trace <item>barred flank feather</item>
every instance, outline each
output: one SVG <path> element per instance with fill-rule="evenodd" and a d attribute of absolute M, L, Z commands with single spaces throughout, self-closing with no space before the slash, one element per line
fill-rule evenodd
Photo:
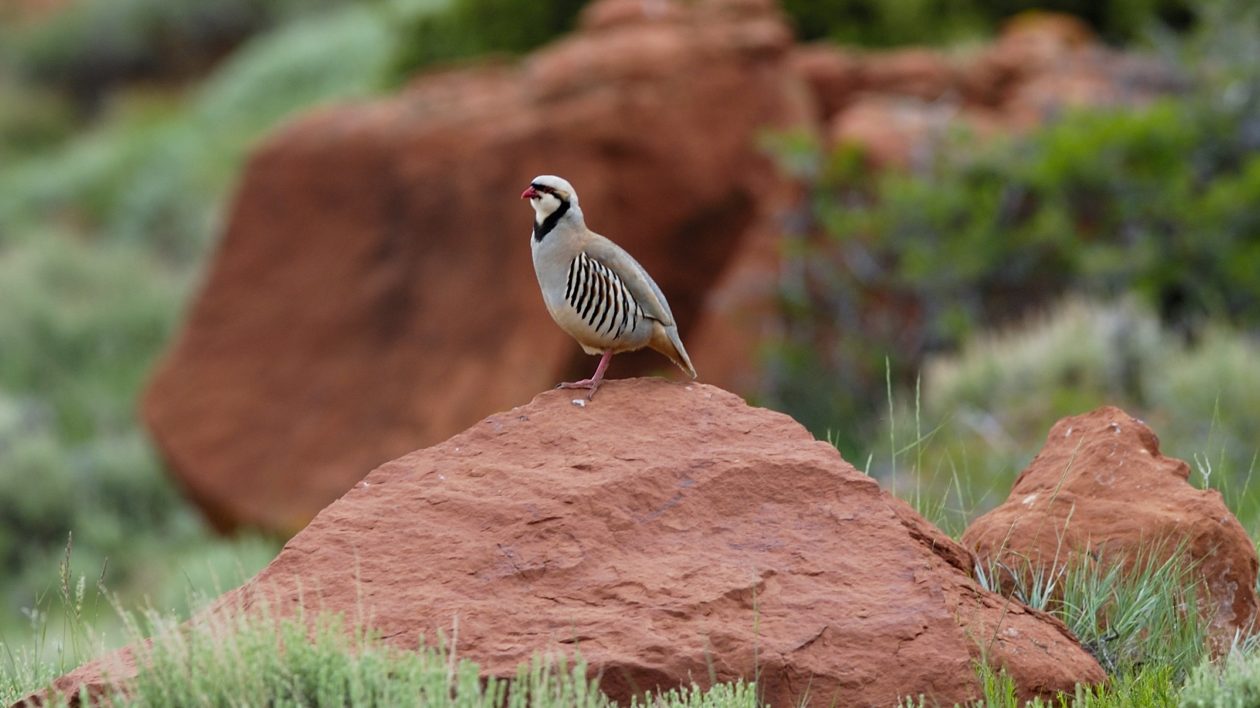
<path fill-rule="evenodd" d="M 570 264 L 566 281 L 565 300 L 598 336 L 615 340 L 625 332 L 634 331 L 645 314 L 642 309 L 620 277 L 603 264 L 580 252 Z"/>

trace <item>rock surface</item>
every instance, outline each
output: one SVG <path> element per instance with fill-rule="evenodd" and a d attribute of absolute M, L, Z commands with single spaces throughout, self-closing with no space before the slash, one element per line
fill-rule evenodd
<path fill-rule="evenodd" d="M 539 295 L 528 246 L 532 213 L 517 197 L 533 175 L 561 173 L 576 185 L 590 226 L 616 240 L 645 265 L 666 293 L 701 376 L 712 351 L 723 357 L 731 342 L 719 327 L 695 348 L 690 337 L 707 308 L 738 310 L 738 289 L 713 304 L 705 299 L 747 239 L 770 230 L 782 181 L 756 143 L 761 130 L 808 122 L 808 98 L 783 61 L 792 37 L 771 1 L 715 0 L 683 5 L 607 0 L 589 7 L 577 34 L 535 54 L 520 67 L 485 67 L 427 75 L 397 97 L 310 113 L 271 138 L 250 160 L 226 232 L 200 295 L 145 394 L 143 416 L 175 475 L 218 528 L 248 525 L 291 535 L 374 465 L 453 434 L 494 410 L 514 405 L 556 382 L 589 376 L 596 363 L 550 321 Z M 673 369 L 659 354 L 644 352 L 615 358 L 609 376 Z"/>
<path fill-rule="evenodd" d="M 637 379 L 607 382 L 592 403 L 575 407 L 572 392 L 544 392 L 527 405 L 494 415 L 438 445 L 384 464 L 324 511 L 248 584 L 220 598 L 215 607 L 321 608 L 369 618 L 385 639 L 405 646 L 450 629 L 458 616 L 458 654 L 478 662 L 488 674 L 507 675 L 535 652 L 579 650 L 616 700 L 657 687 L 759 675 L 767 702 L 794 706 L 807 695 L 812 705 L 894 705 L 900 696 L 921 693 L 947 706 L 980 695 L 971 663 L 984 646 L 990 659 L 1010 671 L 1023 696 L 1041 695 L 1104 679 L 1101 670 L 1058 621 L 981 589 L 970 577 L 971 556 L 788 417 L 748 406 L 736 396 L 711 386 Z M 102 664 L 94 662 L 58 680 L 60 691 L 101 680 Z M 126 651 L 108 659 L 117 678 L 134 671 Z"/>
<path fill-rule="evenodd" d="M 1006 502 L 973 522 L 964 533 L 963 543 L 973 549 L 981 563 L 1001 562 L 1012 568 L 1052 568 L 1070 559 L 1074 552 L 1093 551 L 1120 562 L 1131 562 L 1141 553 L 1160 551 L 1164 559 L 1183 541 L 1187 558 L 1195 563 L 1210 594 L 1210 618 L 1217 638 L 1228 642 L 1237 630 L 1250 634 L 1256 620 L 1257 553 L 1245 530 L 1224 504 L 1218 491 L 1194 489 L 1187 480 L 1191 470 L 1185 462 L 1161 455 L 1157 436 L 1143 423 L 1117 408 L 1107 407 L 1061 420 L 1052 428 L 1043 449 L 1018 478 Z"/>

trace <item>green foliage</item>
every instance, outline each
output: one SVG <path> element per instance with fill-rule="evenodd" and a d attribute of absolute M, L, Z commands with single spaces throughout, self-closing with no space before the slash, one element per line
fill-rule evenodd
<path fill-rule="evenodd" d="M 913 43 L 948 43 L 992 34 L 1005 21 L 1021 12 L 1039 10 L 1068 13 L 1080 17 L 1110 41 L 1129 41 L 1142 38 L 1156 24 L 1179 28 L 1185 28 L 1193 19 L 1193 4 L 1184 0 L 1035 0 L 785 0 L 783 4 L 794 23 L 799 35 L 806 39 L 826 38 L 841 42 L 885 46 Z"/>
<path fill-rule="evenodd" d="M 860 423 L 871 420 L 883 389 L 886 358 L 892 358 L 894 382 L 906 386 L 929 354 L 953 349 L 974 332 L 1006 322 L 1069 291 L 1105 298 L 1134 293 L 1177 328 L 1195 334 L 1209 319 L 1260 328 L 1260 238 L 1260 75 L 1240 65 L 1260 52 L 1260 12 L 1245 7 L 1213 25 L 1225 33 L 1241 22 L 1254 32 L 1230 64 L 1210 53 L 1198 54 L 1203 91 L 1140 110 L 1077 112 L 1022 139 L 952 147 L 920 172 L 869 174 L 851 147 L 825 155 L 800 135 L 781 137 L 773 146 L 785 165 L 810 186 L 803 214 L 813 226 L 797 238 L 783 288 L 783 308 L 789 320 L 785 340 L 771 366 L 775 375 L 771 400 L 820 433 L 828 426 L 843 425 L 852 447 L 875 436 Z"/>
<path fill-rule="evenodd" d="M 1193 567 L 1177 552 L 1161 560 L 1154 551 L 1148 556 L 1139 558 L 1128 568 L 1084 555 L 1079 563 L 1069 564 L 1064 580 L 1061 616 L 1081 642 L 1110 674 L 1129 674 L 1146 665 L 1168 667 L 1179 681 L 1208 654 L 1207 626 L 1198 609 L 1197 586 Z"/>
<path fill-rule="evenodd" d="M 71 440 L 83 440 L 93 429 L 123 429 L 133 417 L 130 399 L 150 365 L 154 353 L 169 334 L 170 302 L 182 293 L 179 284 L 156 267 L 144 250 L 123 246 L 89 246 L 54 233 L 12 244 L 0 251 L 0 281 L 6 284 L 5 308 L 0 309 L 0 349 L 6 354 L 0 361 L 0 389 L 12 395 L 39 396 L 45 401 L 55 429 Z M 118 289 L 118 283 L 128 283 L 128 288 Z"/>
<path fill-rule="evenodd" d="M 1235 651 L 1217 664 L 1206 660 L 1200 664 L 1187 680 L 1180 696 L 1180 705 L 1184 708 L 1249 708 L 1260 704 L 1260 653 Z"/>
<path fill-rule="evenodd" d="M 1146 666 L 1165 667 L 1176 681 L 1183 680 L 1208 654 L 1207 626 L 1197 607 L 1198 584 L 1193 566 L 1180 551 L 1161 553 L 1159 548 L 1150 548 L 1130 563 L 1089 554 L 1072 555 L 1054 569 L 1028 563 L 1020 567 L 1010 567 L 1010 559 L 977 569 L 979 582 L 990 590 L 1015 597 L 1035 609 L 1052 612 L 1061 619 L 1111 676 L 1134 675 Z"/>
<path fill-rule="evenodd" d="M 223 136 L 256 137 L 295 111 L 334 100 L 362 96 L 381 88 L 396 38 L 392 27 L 393 13 L 390 8 L 362 5 L 339 9 L 290 23 L 240 48 L 199 89 L 190 112 L 198 126 Z"/>
<path fill-rule="evenodd" d="M 758 697 L 756 684 L 738 680 L 734 683 L 716 684 L 708 689 L 703 689 L 696 685 L 675 689 L 653 695 L 641 702 L 636 697 L 632 702 L 632 706 L 643 706 L 643 708 L 759 708 L 764 705 Z"/>
<path fill-rule="evenodd" d="M 1171 708 L 1177 705 L 1180 692 L 1180 683 L 1173 677 L 1174 670 L 1173 666 L 1155 665 L 1146 665 L 1135 671 L 1111 677 L 1107 683 L 1099 686 L 1077 686 L 1069 704 L 1074 708 L 1128 708 L 1136 706 L 1147 708 Z"/>
<path fill-rule="evenodd" d="M 187 592 L 254 571 L 275 553 L 274 541 L 212 539 L 166 478 L 135 420 L 140 388 L 171 331 L 198 261 L 209 244 L 222 203 L 253 142 L 294 111 L 325 101 L 368 93 L 382 84 L 392 49 L 392 6 L 355 5 L 297 20 L 247 43 L 181 104 L 164 97 L 141 94 L 118 99 L 100 124 L 59 144 L 54 141 L 66 128 L 50 122 L 45 146 L 26 138 L 41 115 L 60 115 L 59 103 L 40 109 L 41 91 L 28 105 L 23 87 L 0 80 L 0 93 L 15 100 L 0 100 L 0 150 L 0 166 L 0 364 L 0 528 L 0 632 L 11 628 L 20 610 L 37 617 L 47 597 L 46 581 L 71 530 L 76 534 L 78 564 L 98 571 L 108 565 L 111 584 L 126 595 L 144 593 L 167 608 L 187 605 Z"/>
<path fill-rule="evenodd" d="M 18 161 L 0 161 L 0 329 L 0 507 L 0 586 L 0 631 L 11 625 L 19 609 L 36 613 L 46 580 L 71 529 L 77 534 L 79 563 L 99 569 L 109 563 L 112 584 L 125 593 L 142 592 L 172 608 L 185 603 L 185 576 L 206 583 L 209 563 L 227 580 L 237 561 L 252 572 L 276 550 L 272 542 L 208 540 L 205 529 L 168 482 L 135 420 L 139 389 L 171 331 L 199 258 L 209 244 L 219 209 L 248 149 L 267 130 L 296 110 L 323 101 L 365 93 L 380 85 L 392 50 L 389 28 L 392 15 L 383 6 L 350 6 L 301 20 L 251 41 L 183 105 L 142 95 L 118 101 L 107 120 L 62 144 L 27 150 Z"/>
<path fill-rule="evenodd" d="M 57 148 L 0 169 L 0 243 L 8 231 L 59 221 L 108 239 L 137 242 L 184 269 L 197 260 L 209 242 L 223 198 L 240 169 L 246 153 L 264 133 L 297 110 L 334 100 L 368 94 L 382 85 L 393 48 L 392 12 L 386 6 L 354 5 L 301 19 L 252 41 L 228 59 L 184 105 L 138 97 L 119 102 L 110 120 Z"/>
<path fill-rule="evenodd" d="M 68 101 L 53 91 L 28 89 L 5 77 L 0 70 L 0 163 L 23 158 L 47 148 L 66 138 L 74 127 L 74 117 Z"/>
<path fill-rule="evenodd" d="M 784 0 L 782 5 L 800 37 L 808 40 L 825 38 L 844 43 L 879 46 L 913 43 L 943 44 L 990 35 L 1008 18 L 1027 10 L 1048 10 L 1076 14 L 1113 41 L 1137 40 L 1159 25 L 1184 30 L 1194 19 L 1191 4 L 1183 0 L 1112 0 L 1100 3 L 1087 0 L 815 0 Z M 404 77 L 424 65 L 496 52 L 523 53 L 571 29 L 587 0 L 561 0 L 539 4 L 517 0 L 455 0 L 447 12 L 409 18 L 405 23 L 407 39 L 396 59 L 397 74 Z"/>
<path fill-rule="evenodd" d="M 141 649 L 139 674 L 127 693 L 113 697 L 122 706 L 209 706 L 232 705 L 245 695 L 254 703 L 278 706 L 477 706 L 513 708 L 528 706 L 599 707 L 612 705 L 580 659 L 570 665 L 562 657 L 536 657 L 509 679 L 481 679 L 478 665 L 457 656 L 455 647 L 422 645 L 412 652 L 381 643 L 375 635 L 358 628 L 348 630 L 341 615 L 322 614 L 308 622 L 300 616 L 276 621 L 263 616 L 243 614 L 201 622 L 196 628 L 181 626 L 162 614 L 150 612 L 135 627 L 135 635 L 152 634 L 153 645 Z M 703 690 L 697 687 L 676 689 L 634 704 L 678 708 L 756 708 L 756 687 L 742 682 Z"/>
<path fill-rule="evenodd" d="M 199 74 L 248 37 L 297 12 L 308 12 L 337 1 L 251 0 L 76 0 L 67 9 L 54 13 L 28 30 L 5 34 L 9 47 L 5 56 L 29 82 L 55 87 L 75 97 L 86 108 L 95 109 L 109 91 L 124 81 L 142 78 L 178 78 Z"/>
<path fill-rule="evenodd" d="M 1071 298 L 1056 307 L 1032 315 L 1019 325 L 969 338 L 955 354 L 930 357 L 924 367 L 923 399 L 928 416 L 1001 416 L 999 424 L 1009 439 L 1035 443 L 1045 433 L 1047 420 L 1087 410 L 1108 401 L 1146 403 L 1148 384 L 1159 384 L 1173 369 L 1165 367 L 1166 361 L 1187 348 L 1179 334 L 1165 329 L 1147 309 L 1131 301 L 1102 305 Z M 1191 411 L 1211 417 L 1212 401 L 1195 408 Z M 1247 340 L 1235 335 L 1229 339 L 1229 345 L 1246 347 Z M 1195 382 L 1201 385 L 1214 381 L 1205 376 Z M 1215 391 L 1226 381 L 1215 378 Z"/>
<path fill-rule="evenodd" d="M 1106 404 L 1117 405 L 1145 421 L 1159 433 L 1163 453 L 1192 462 L 1192 482 L 1220 490 L 1246 528 L 1260 531 L 1260 503 L 1251 487 L 1260 451 L 1260 373 L 1253 363 L 1260 359 L 1260 340 L 1226 326 L 1210 325 L 1191 343 L 1133 300 L 1105 305 L 1070 300 L 1013 328 L 969 339 L 956 354 L 930 357 L 924 366 L 917 398 L 895 397 L 891 424 L 906 440 L 892 460 L 881 443 L 868 443 L 880 452 L 872 463 L 874 473 L 891 480 L 896 469 L 923 514 L 948 531 L 960 532 L 970 519 L 1003 500 L 1016 474 L 1032 459 L 1055 420 Z"/>
<path fill-rule="evenodd" d="M 7 532 L 0 536 L 0 573 L 11 582 L 24 578 L 26 569 L 37 566 L 44 575 L 73 527 L 94 539 L 91 545 L 109 556 L 130 546 L 125 522 L 159 530 L 169 524 L 176 493 L 166 484 L 153 484 L 157 465 L 134 427 L 134 396 L 158 346 L 167 337 L 171 306 L 180 289 L 153 268 L 144 252 L 128 247 L 88 247 L 52 233 L 41 238 L 22 241 L 0 250 L 0 282 L 5 283 L 6 303 L 0 314 L 0 432 L 0 524 Z M 30 602 L 31 585 L 7 586 L 20 597 L 4 598 L 8 603 Z"/>
<path fill-rule="evenodd" d="M 453 0 L 448 8 L 439 13 L 419 12 L 403 19 L 404 37 L 394 61 L 394 74 L 403 79 L 420 68 L 438 62 L 450 61 L 491 53 L 524 53 L 571 29 L 574 25 L 580 10 L 590 0 L 554 0 L 550 2 L 522 2 L 518 0 Z"/>
<path fill-rule="evenodd" d="M 995 17 L 985 12 L 985 3 L 978 0 L 951 2 L 947 0 L 817 0 L 784 0 L 783 7 L 790 17 L 801 39 L 811 40 L 824 38 L 843 43 L 883 46 L 911 43 L 943 43 L 978 37 L 990 30 Z"/>
<path fill-rule="evenodd" d="M 983 699 L 976 702 L 976 708 L 993 708 L 1008 707 L 1015 708 L 1021 704 L 1017 696 L 1018 688 L 1013 678 L 1004 670 L 997 670 L 986 661 L 978 661 L 975 666 L 976 673 L 981 685 Z"/>
<path fill-rule="evenodd" d="M 1037 699 L 1020 702 L 1013 679 L 1003 670 L 996 670 L 984 663 L 977 663 L 977 674 L 981 684 L 983 697 L 968 708 L 1111 708 L 1171 708 L 1178 705 L 1180 686 L 1172 677 L 1170 667 L 1156 665 L 1143 667 L 1138 671 L 1111 677 L 1106 683 L 1096 686 L 1078 685 L 1072 695 L 1061 694 L 1054 700 Z M 902 702 L 906 708 L 920 708 L 929 704 L 922 700 L 918 703 Z"/>

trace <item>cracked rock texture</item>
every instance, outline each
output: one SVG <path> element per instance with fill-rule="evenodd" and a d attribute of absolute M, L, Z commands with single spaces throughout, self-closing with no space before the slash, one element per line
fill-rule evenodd
<path fill-rule="evenodd" d="M 581 652 L 609 695 L 620 700 L 650 689 L 757 676 L 771 705 L 894 705 L 900 696 L 923 694 L 946 706 L 980 696 L 972 662 L 982 652 L 1013 675 L 1022 696 L 1046 695 L 1105 678 L 1099 666 L 1055 619 L 981 589 L 970 575 L 971 555 L 785 415 L 748 406 L 739 397 L 712 386 L 633 378 L 606 382 L 592 402 L 577 407 L 572 391 L 547 391 L 523 406 L 488 417 L 459 435 L 381 466 L 316 517 L 252 582 L 221 597 L 211 612 L 266 605 L 288 613 L 299 604 L 368 618 L 387 640 L 406 647 L 458 626 L 457 653 L 478 662 L 487 674 L 510 675 L 536 652 Z M 100 681 L 103 666 L 124 679 L 132 670 L 125 651 L 59 679 L 60 691 Z"/>
<path fill-rule="evenodd" d="M 1160 453 L 1158 437 L 1145 423 L 1110 405 L 1085 414 L 1062 419 L 1050 430 L 1045 446 L 1018 478 L 1006 502 L 970 524 L 962 539 L 983 563 L 999 563 L 1018 572 L 1028 567 L 1044 573 L 1070 560 L 1076 552 L 1089 551 L 1126 564 L 1154 553 L 1162 560 L 1181 546 L 1204 582 L 1210 596 L 1207 610 L 1219 648 L 1227 648 L 1238 630 L 1245 634 L 1255 631 L 1257 555 L 1249 536 L 1223 502 L 1219 491 L 1197 489 L 1188 483 L 1189 465 Z"/>

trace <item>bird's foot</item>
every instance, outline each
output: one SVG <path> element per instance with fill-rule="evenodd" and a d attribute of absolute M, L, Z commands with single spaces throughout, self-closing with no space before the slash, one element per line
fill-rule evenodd
<path fill-rule="evenodd" d="M 557 389 L 589 389 L 589 393 L 586 395 L 587 400 L 591 400 L 602 381 L 598 379 L 589 378 L 574 382 L 563 382 L 557 385 Z"/>
<path fill-rule="evenodd" d="M 575 382 L 564 382 L 558 385 L 557 388 L 569 389 L 580 388 L 585 388 L 590 390 L 586 397 L 588 401 L 593 399 L 596 391 L 604 379 L 604 375 L 613 353 L 610 349 L 604 352 L 592 378 L 585 379 Z"/>

